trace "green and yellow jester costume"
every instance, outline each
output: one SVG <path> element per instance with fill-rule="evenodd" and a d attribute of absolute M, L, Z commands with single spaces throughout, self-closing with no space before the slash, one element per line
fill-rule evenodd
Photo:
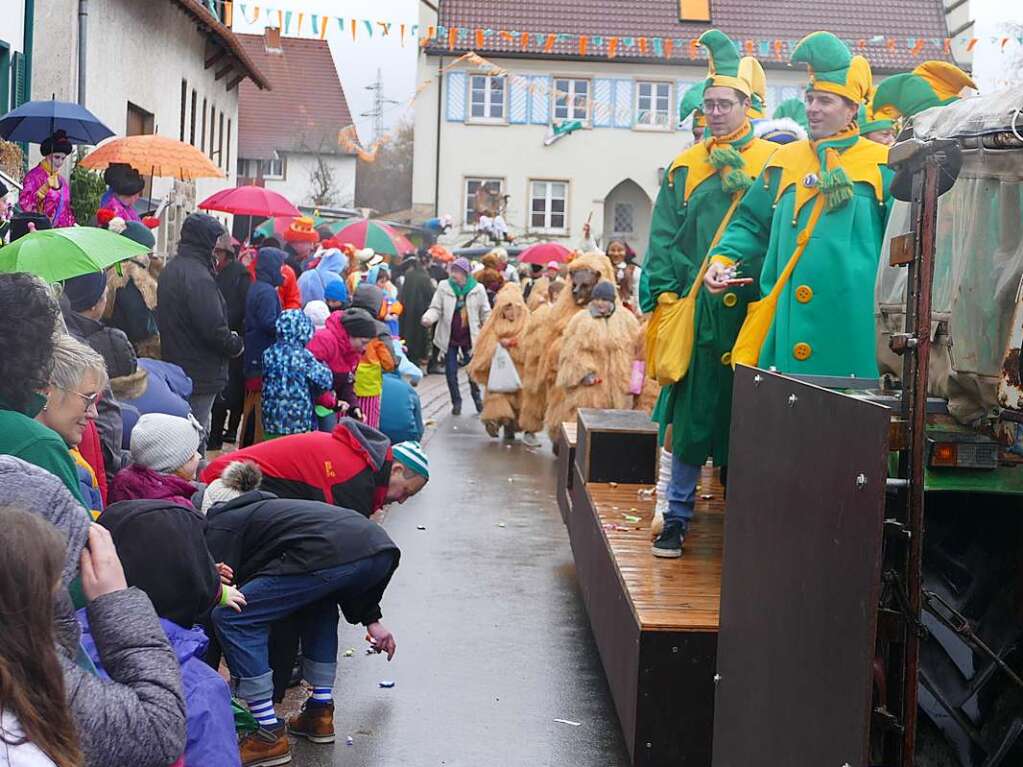
<path fill-rule="evenodd" d="M 701 267 L 717 231 L 736 198 L 744 194 L 778 146 L 755 137 L 748 119 L 734 135 L 708 139 L 687 149 L 672 162 L 664 178 L 653 212 L 650 240 L 643 268 L 654 300 L 665 292 L 685 296 Z M 663 426 L 672 425 L 672 452 L 688 464 L 700 465 L 710 456 L 718 466 L 727 463 L 733 373 L 729 353 L 745 314 L 746 304 L 757 297 L 755 286 L 739 287 L 717 296 L 700 287 L 696 303 L 693 352 L 688 371 L 680 381 L 663 388 L 653 418 Z M 705 86 L 724 85 L 751 95 L 752 85 L 739 78 L 739 56 L 730 40 L 718 30 L 707 31 L 699 40 L 710 50 L 711 74 Z"/>
<path fill-rule="evenodd" d="M 823 139 L 798 141 L 779 148 L 744 198 L 713 254 L 715 259 L 727 263 L 741 260 L 744 273 L 760 273 L 760 294 L 768 295 L 802 238 L 808 243 L 786 286 L 781 291 L 774 319 L 759 355 L 759 365 L 792 374 L 877 377 L 873 311 L 874 283 L 890 201 L 889 187 L 892 173 L 886 166 L 887 147 L 860 137 L 855 121 L 843 131 Z M 810 69 L 810 88 L 839 94 L 855 103 L 863 103 L 872 88 L 869 66 L 863 57 L 852 56 L 847 46 L 831 33 L 816 32 L 803 39 L 793 53 L 793 62 L 806 62 Z M 824 195 L 823 212 L 812 232 L 807 227 L 817 196 Z"/>

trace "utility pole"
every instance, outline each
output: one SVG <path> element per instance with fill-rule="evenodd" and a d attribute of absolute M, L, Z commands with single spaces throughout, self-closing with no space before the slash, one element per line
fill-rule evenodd
<path fill-rule="evenodd" d="M 399 104 L 400 102 L 390 99 L 384 97 L 382 74 L 382 70 L 378 67 L 376 79 L 373 85 L 366 86 L 366 90 L 374 91 L 373 104 L 373 108 L 360 114 L 364 117 L 373 117 L 374 142 L 382 140 L 384 129 L 383 117 L 384 113 L 384 106 L 388 104 Z"/>

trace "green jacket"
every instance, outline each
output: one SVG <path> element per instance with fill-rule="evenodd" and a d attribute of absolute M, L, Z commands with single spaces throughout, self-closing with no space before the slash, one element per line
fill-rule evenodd
<path fill-rule="evenodd" d="M 672 451 L 688 464 L 700 465 L 711 456 L 717 465 L 727 464 L 733 374 L 729 354 L 745 315 L 746 304 L 757 297 L 755 286 L 739 287 L 720 295 L 712 295 L 701 287 L 697 298 L 693 354 L 688 372 L 680 382 L 663 388 L 653 418 L 664 428 L 672 424 Z M 698 143 L 681 154 L 670 166 L 659 192 L 652 217 L 650 241 L 643 269 L 653 300 L 665 293 L 687 295 L 734 196 L 722 187 L 722 174 L 710 164 L 707 143 Z M 754 137 L 751 130 L 730 145 L 743 157 L 742 173 L 755 178 L 778 146 Z M 744 274 L 758 274 L 759 259 L 743 264 Z"/>
<path fill-rule="evenodd" d="M 79 484 L 76 466 L 64 441 L 56 432 L 24 413 L 7 409 L 0 403 L 0 454 L 13 456 L 44 469 L 62 481 L 74 497 L 85 507 L 85 501 Z"/>
<path fill-rule="evenodd" d="M 852 198 L 832 211 L 824 210 L 788 283 L 780 293 L 776 314 L 758 361 L 761 368 L 775 367 L 781 373 L 877 378 L 874 314 L 874 285 L 890 200 L 891 171 L 886 167 L 887 147 L 859 137 L 850 147 L 837 147 L 840 165 L 852 182 Z M 797 238 L 806 227 L 815 200 L 820 163 L 817 151 L 808 140 L 780 147 L 741 203 L 713 255 L 726 261 L 742 259 L 744 264 L 763 263 L 759 285 L 763 295 L 769 294 L 797 245 Z"/>

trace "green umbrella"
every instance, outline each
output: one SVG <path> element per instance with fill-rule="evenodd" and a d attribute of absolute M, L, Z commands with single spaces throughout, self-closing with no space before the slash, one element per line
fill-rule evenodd
<path fill-rule="evenodd" d="M 99 228 L 86 226 L 43 230 L 30 233 L 11 244 L 0 248 L 0 273 L 24 272 L 36 275 L 51 284 L 85 274 L 101 271 L 120 262 L 149 253 L 149 249 L 124 236 Z"/>

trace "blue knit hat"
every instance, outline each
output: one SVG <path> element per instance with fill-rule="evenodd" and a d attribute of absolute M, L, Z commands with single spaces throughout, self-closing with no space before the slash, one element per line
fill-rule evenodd
<path fill-rule="evenodd" d="M 392 449 L 394 460 L 400 463 L 405 467 L 428 480 L 430 476 L 428 458 L 420 443 L 416 441 L 406 441 L 394 445 Z"/>
<path fill-rule="evenodd" d="M 324 292 L 324 301 L 334 301 L 342 303 L 347 303 L 349 298 L 347 287 L 343 280 L 338 279 L 327 282 Z"/>
<path fill-rule="evenodd" d="M 98 303 L 103 296 L 107 286 L 107 276 L 105 272 L 99 271 L 77 276 L 64 281 L 64 294 L 68 299 L 71 309 L 76 312 L 80 312 L 90 309 Z"/>

